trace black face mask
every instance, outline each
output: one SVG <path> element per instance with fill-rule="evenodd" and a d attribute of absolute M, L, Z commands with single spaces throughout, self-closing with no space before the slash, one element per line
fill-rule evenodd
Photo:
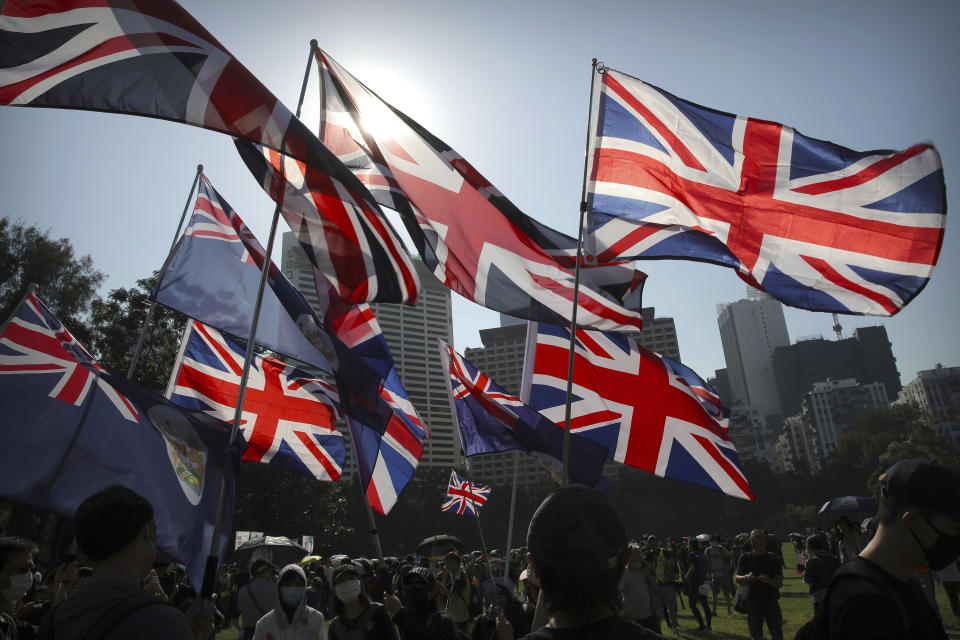
<path fill-rule="evenodd" d="M 940 570 L 946 567 L 956 558 L 960 555 L 960 535 L 955 536 L 951 536 L 944 533 L 935 526 L 926 515 L 920 514 L 927 522 L 930 527 L 940 535 L 937 539 L 930 547 L 925 547 L 920 541 L 917 535 L 910 529 L 911 534 L 923 552 L 929 568 L 933 570 Z"/>

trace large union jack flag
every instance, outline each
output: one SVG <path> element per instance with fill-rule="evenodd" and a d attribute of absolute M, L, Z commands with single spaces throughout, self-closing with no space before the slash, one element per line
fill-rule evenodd
<path fill-rule="evenodd" d="M 456 471 L 451 471 L 447 492 L 440 511 L 451 512 L 460 515 L 469 515 L 478 516 L 478 512 L 488 499 L 491 492 L 490 486 L 474 483 L 460 476 Z"/>
<path fill-rule="evenodd" d="M 892 316 L 917 295 L 931 276 L 942 242 L 946 208 L 944 181 L 939 155 L 933 147 L 922 143 L 902 152 L 882 151 L 859 152 L 806 136 L 782 124 L 724 113 L 698 106 L 622 73 L 606 68 L 594 88 L 590 156 L 588 248 L 601 260 L 632 258 L 675 258 L 705 261 L 732 267 L 747 283 L 766 291 L 785 304 L 810 310 Z"/>
<path fill-rule="evenodd" d="M 695 484 L 742 498 L 752 499 L 752 494 L 742 470 L 736 450 L 728 435 L 726 416 L 714 391 L 690 369 L 637 345 L 635 341 L 622 335 L 577 329 L 571 416 L 571 432 L 600 442 L 607 447 L 611 459 L 661 476 Z M 525 362 L 525 376 L 531 376 L 530 405 L 558 424 L 564 424 L 570 333 L 565 328 L 539 323 L 528 331 L 528 356 Z"/>
<path fill-rule="evenodd" d="M 135 423 L 139 422 L 139 415 L 135 406 L 98 375 L 104 370 L 73 336 L 31 292 L 13 313 L 0 337 L 0 375 L 44 376 L 49 382 L 49 397 L 78 406 L 83 405 L 95 384 L 124 418 Z"/>
<path fill-rule="evenodd" d="M 281 466 L 321 480 L 337 481 L 341 476 L 345 455 L 342 435 L 334 428 L 334 422 L 340 417 L 339 398 L 334 388 L 301 370 L 272 358 L 254 355 L 244 399 L 240 428 L 246 444 L 243 459 Z M 181 360 L 173 378 L 170 396 L 173 402 L 187 408 L 202 411 L 223 421 L 232 422 L 237 402 L 245 352 L 245 348 L 210 327 L 194 322 Z"/>
<path fill-rule="evenodd" d="M 522 212 L 451 148 L 377 96 L 319 49 L 317 56 L 323 87 L 320 138 L 367 186 L 381 204 L 397 209 L 425 264 L 446 286 L 480 305 L 519 317 L 569 322 L 573 300 L 576 241 L 541 224 Z M 585 267 L 578 299 L 578 323 L 609 330 L 641 327 L 640 298 L 644 276 L 630 264 L 619 263 Z"/>

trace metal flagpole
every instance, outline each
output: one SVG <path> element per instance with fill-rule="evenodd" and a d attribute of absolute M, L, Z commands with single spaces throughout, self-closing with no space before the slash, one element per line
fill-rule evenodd
<path fill-rule="evenodd" d="M 505 551 L 505 560 L 503 577 L 507 578 L 509 573 L 511 549 L 517 492 L 519 469 L 519 458 L 520 454 L 519 450 L 514 450 L 513 478 L 511 496 L 510 512 L 509 513 L 507 539 Z"/>
<path fill-rule="evenodd" d="M 193 193 L 203 172 L 203 165 L 199 164 L 193 181 L 176 231 L 166 258 L 158 275 L 158 280 L 165 272 L 174 253 L 179 236 L 190 204 L 193 199 Z M 131 360 L 126 377 L 131 380 L 136 369 L 139 358 L 158 303 L 154 299 L 151 303 L 141 329 L 136 347 Z"/>
<path fill-rule="evenodd" d="M 361 491 L 368 518 L 370 529 L 370 533 L 373 539 L 376 554 L 382 566 L 385 567 L 385 561 L 379 536 L 374 517 L 373 511 L 368 498 L 365 487 L 361 486 Z M 359 457 L 356 442 L 353 436 L 353 432 L 349 425 L 347 428 L 350 437 L 354 458 L 357 464 L 358 474 L 359 476 Z"/>
<path fill-rule="evenodd" d="M 598 69 L 598 63 L 596 57 L 592 61 L 591 87 L 590 96 L 590 113 L 588 117 L 587 138 L 584 163 L 584 177 L 580 207 L 573 301 L 570 329 L 570 339 L 566 395 L 561 486 L 568 485 L 568 478 L 571 419 L 571 409 L 576 337 L 576 321 L 579 304 L 579 290 L 581 263 L 583 256 L 583 227 L 587 208 L 586 195 L 588 174 L 589 144 L 592 124 L 594 84 Z"/>
<path fill-rule="evenodd" d="M 265 251 L 259 286 L 251 323 L 228 449 L 236 443 L 238 437 L 244 398 L 249 376 L 263 295 L 272 262 L 272 253 L 278 222 L 283 200 L 282 195 L 274 210 L 268 241 Z M 219 559 L 219 548 L 222 535 L 222 524 L 226 498 L 226 477 L 221 479 L 218 508 L 211 541 L 211 547 L 205 568 L 201 596 L 208 596 L 213 593 Z M 295 117 L 299 117 L 306 85 L 312 64 L 314 47 L 318 44 L 312 39 L 310 53 Z M 285 160 L 281 159 L 281 179 L 285 179 Z M 280 146 L 281 156 L 284 156 L 286 132 Z"/>

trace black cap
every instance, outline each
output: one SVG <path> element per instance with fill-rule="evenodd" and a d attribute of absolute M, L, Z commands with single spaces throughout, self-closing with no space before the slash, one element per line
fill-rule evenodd
<path fill-rule="evenodd" d="M 595 572 L 604 571 L 622 566 L 628 540 L 624 526 L 618 512 L 602 495 L 593 489 L 582 485 L 568 485 L 552 492 L 540 505 L 532 518 L 528 529 L 527 544 L 530 552 L 538 564 L 551 567 L 561 567 L 582 572 Z"/>
<path fill-rule="evenodd" d="M 880 478 L 881 496 L 890 497 L 901 503 L 944 513 L 955 519 L 960 520 L 960 472 L 934 461 L 923 459 L 909 459 L 895 463 Z"/>
<path fill-rule="evenodd" d="M 333 582 L 336 583 L 344 574 L 352 574 L 359 579 L 360 575 L 357 567 L 352 562 L 348 562 L 341 565 L 334 570 L 333 575 Z"/>

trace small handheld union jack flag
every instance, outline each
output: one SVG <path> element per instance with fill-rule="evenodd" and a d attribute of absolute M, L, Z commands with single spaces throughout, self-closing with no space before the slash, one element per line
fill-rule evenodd
<path fill-rule="evenodd" d="M 472 483 L 469 479 L 461 477 L 456 471 L 452 471 L 444 503 L 440 506 L 442 511 L 453 512 L 459 515 L 472 515 L 477 516 L 479 509 L 485 504 L 491 492 L 490 486 Z"/>

